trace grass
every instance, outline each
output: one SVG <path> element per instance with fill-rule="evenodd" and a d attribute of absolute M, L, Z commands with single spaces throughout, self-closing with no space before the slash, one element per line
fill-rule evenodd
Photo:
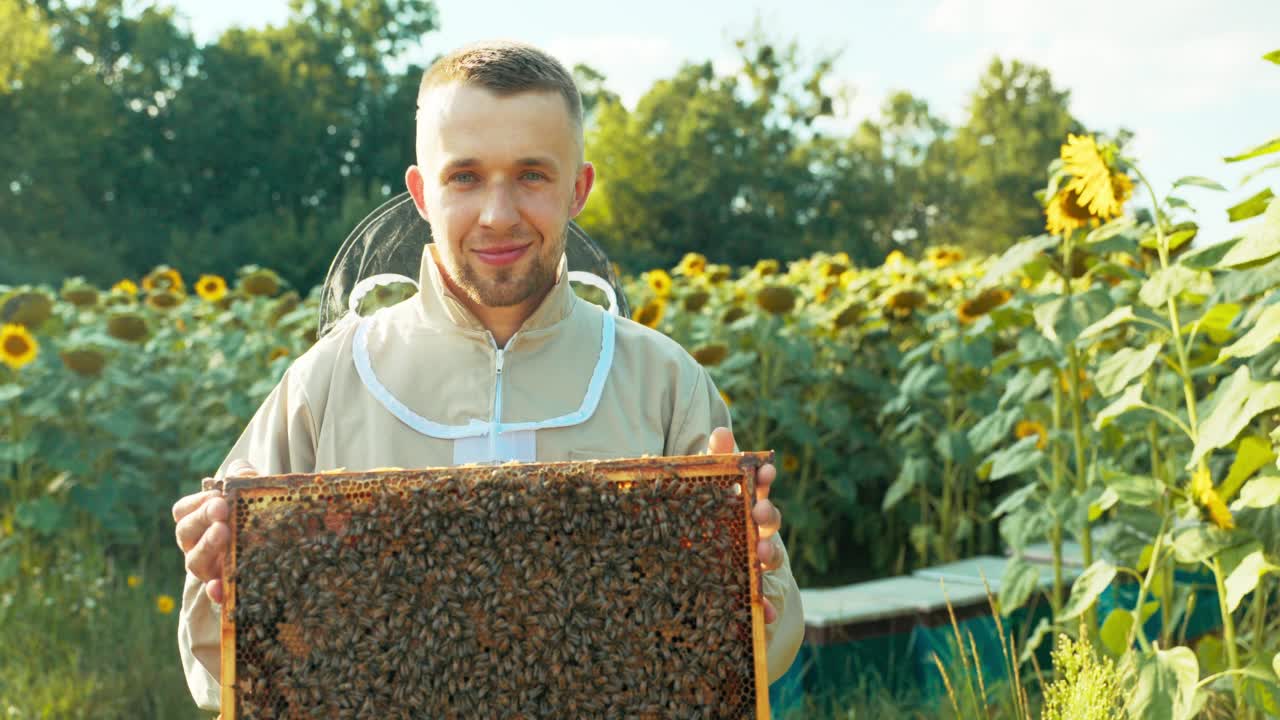
<path fill-rule="evenodd" d="M 177 610 L 162 614 L 155 600 L 163 593 L 180 602 L 182 576 L 180 555 L 175 550 L 170 557 L 134 571 L 140 582 L 129 588 L 128 575 L 100 557 L 76 552 L 50 551 L 45 564 L 0 586 L 0 718 L 18 720 L 42 718 L 139 718 L 208 719 L 211 715 L 197 709 L 187 689 L 177 649 Z"/>

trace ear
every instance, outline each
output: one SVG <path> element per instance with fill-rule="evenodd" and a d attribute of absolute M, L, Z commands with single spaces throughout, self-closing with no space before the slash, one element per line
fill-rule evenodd
<path fill-rule="evenodd" d="M 405 177 L 406 185 L 409 192 L 421 217 L 425 220 L 428 220 L 425 199 L 425 180 L 419 167 L 415 165 L 410 165 L 407 170 Z"/>
<path fill-rule="evenodd" d="M 574 193 L 573 200 L 570 210 L 570 217 L 576 217 L 584 208 L 588 197 L 594 185 L 595 173 L 593 165 L 589 162 L 584 162 L 579 169 L 574 184 Z"/>

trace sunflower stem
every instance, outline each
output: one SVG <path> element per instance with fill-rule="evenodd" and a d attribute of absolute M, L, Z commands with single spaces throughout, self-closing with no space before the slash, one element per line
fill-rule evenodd
<path fill-rule="evenodd" d="M 1055 511 L 1050 537 L 1053 565 L 1054 582 L 1051 602 L 1054 618 L 1060 613 L 1064 595 L 1063 558 L 1062 550 L 1063 538 L 1063 523 L 1060 515 Z M 1063 460 L 1061 444 L 1055 440 L 1052 450 L 1052 466 L 1051 495 L 1060 491 L 1063 485 Z M 1056 381 L 1051 383 L 1053 396 L 1052 423 L 1055 438 L 1059 435 L 1062 428 L 1062 393 L 1059 385 Z"/>

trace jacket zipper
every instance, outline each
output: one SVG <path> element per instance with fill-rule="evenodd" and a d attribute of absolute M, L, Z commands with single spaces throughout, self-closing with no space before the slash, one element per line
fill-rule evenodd
<path fill-rule="evenodd" d="M 502 415 L 502 377 L 505 353 L 510 347 L 516 336 L 509 339 L 505 347 L 499 348 L 491 333 L 489 339 L 496 353 L 495 366 L 495 385 L 493 406 L 490 426 L 489 445 L 489 457 L 491 462 L 496 462 L 497 457 L 497 437 L 499 433 L 499 426 Z"/>

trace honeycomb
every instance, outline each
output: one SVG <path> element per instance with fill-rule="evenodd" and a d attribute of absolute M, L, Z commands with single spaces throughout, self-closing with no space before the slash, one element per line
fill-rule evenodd
<path fill-rule="evenodd" d="M 772 458 L 768 452 L 610 461 L 484 466 L 230 479 L 219 483 L 233 510 L 222 622 L 223 719 L 266 718 L 769 718 L 767 678 L 755 524 L 750 519 L 756 467 Z"/>

